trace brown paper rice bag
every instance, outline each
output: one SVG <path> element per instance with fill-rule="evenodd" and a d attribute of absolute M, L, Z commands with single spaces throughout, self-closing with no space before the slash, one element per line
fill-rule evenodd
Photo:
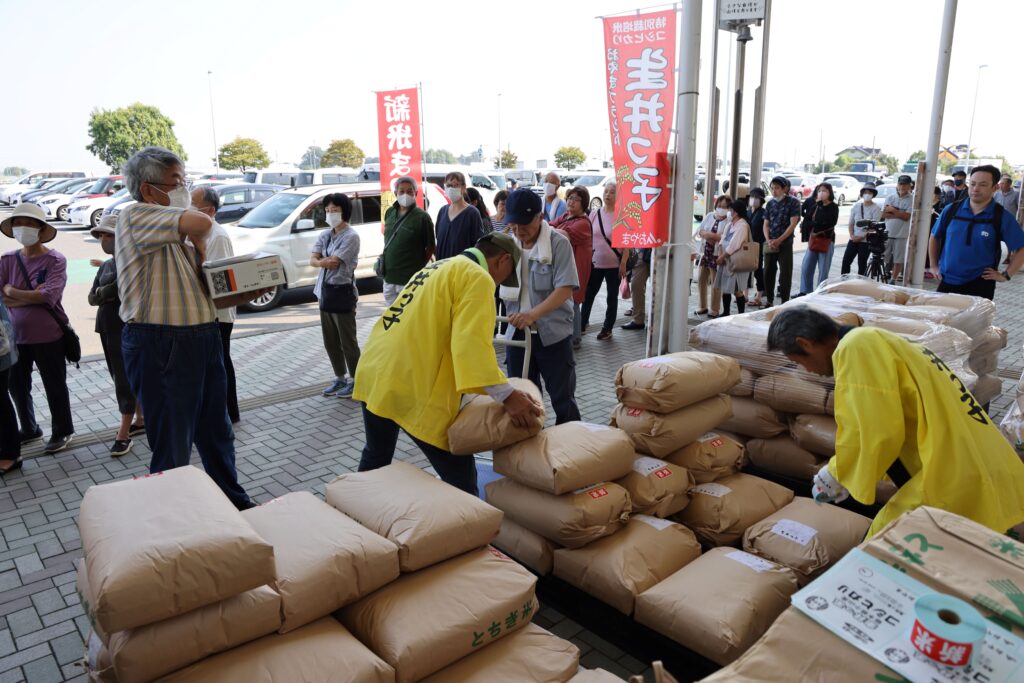
<path fill-rule="evenodd" d="M 713 546 L 729 545 L 739 540 L 748 527 L 770 515 L 789 503 L 795 497 L 792 491 L 777 484 L 755 476 L 739 473 L 724 478 L 718 481 L 697 485 L 691 489 L 691 501 L 689 506 L 673 518 L 687 526 L 704 542 Z"/>
<path fill-rule="evenodd" d="M 669 413 L 728 391 L 740 381 L 740 367 L 735 359 L 716 354 L 692 351 L 675 353 L 634 361 L 623 365 L 617 373 L 615 380 L 617 397 L 621 403 L 629 407 L 640 408 L 662 413 Z"/>
<path fill-rule="evenodd" d="M 559 637 L 533 623 L 460 660 L 425 679 L 421 683 L 512 683 L 535 683 L 539 682 L 560 683 L 570 680 L 579 668 L 579 649 L 571 642 Z"/>
<path fill-rule="evenodd" d="M 714 426 L 719 429 L 734 432 L 754 438 L 770 438 L 786 431 L 787 427 L 775 410 L 750 398 L 737 397 L 732 400 L 732 416 Z"/>
<path fill-rule="evenodd" d="M 628 491 L 634 513 L 650 515 L 657 517 L 667 517 L 681 511 L 689 502 L 688 490 L 695 482 L 685 467 L 647 456 L 641 456 L 636 458 L 631 472 L 616 482 Z"/>
<path fill-rule="evenodd" d="M 612 415 L 611 424 L 620 428 L 629 434 L 637 451 L 662 458 L 692 442 L 703 434 L 729 419 L 731 413 L 732 397 L 720 394 L 693 405 L 665 414 L 619 404 Z"/>
<path fill-rule="evenodd" d="M 684 467 L 688 470 L 696 483 L 706 483 L 737 472 L 745 456 L 745 447 L 734 438 L 719 431 L 709 431 L 690 444 L 667 456 L 668 461 Z"/>
<path fill-rule="evenodd" d="M 462 407 L 457 417 L 448 430 L 449 450 L 454 455 L 469 455 L 493 450 L 517 443 L 540 432 L 544 425 L 544 405 L 540 390 L 529 379 L 509 377 L 509 382 L 515 389 L 526 392 L 541 409 L 541 414 L 532 418 L 529 428 L 522 428 L 514 425 L 502 405 L 487 395 L 475 395 Z"/>

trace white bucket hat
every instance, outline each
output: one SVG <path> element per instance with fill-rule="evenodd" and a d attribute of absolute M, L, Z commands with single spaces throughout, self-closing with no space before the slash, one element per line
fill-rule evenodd
<path fill-rule="evenodd" d="M 39 243 L 44 243 L 52 241 L 56 237 L 57 233 L 55 228 L 46 222 L 45 214 L 40 206 L 30 203 L 23 203 L 18 205 L 10 216 L 0 223 L 0 231 L 6 236 L 13 239 L 13 221 L 17 218 L 29 218 L 34 220 L 40 224 L 41 229 Z"/>

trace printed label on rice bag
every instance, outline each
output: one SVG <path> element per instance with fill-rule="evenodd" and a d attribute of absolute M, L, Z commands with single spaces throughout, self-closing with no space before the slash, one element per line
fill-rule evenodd
<path fill-rule="evenodd" d="M 631 519 L 639 521 L 652 527 L 659 531 L 674 525 L 677 524 L 669 520 L 641 514 L 642 515 L 633 515 Z"/>
<path fill-rule="evenodd" d="M 640 408 L 629 408 L 627 411 L 627 415 L 634 417 L 638 417 L 642 415 L 645 411 Z"/>
<path fill-rule="evenodd" d="M 610 430 L 609 426 L 598 424 L 583 422 L 578 423 L 584 428 L 591 432 L 601 432 Z"/>
<path fill-rule="evenodd" d="M 731 493 L 732 489 L 719 483 L 711 482 L 697 485 L 690 489 L 690 493 L 698 493 L 720 498 Z"/>
<path fill-rule="evenodd" d="M 708 444 L 712 447 L 716 448 L 720 447 L 724 444 L 723 437 L 717 433 L 713 432 L 708 432 L 698 439 L 697 442 L 701 444 Z"/>
<path fill-rule="evenodd" d="M 634 461 L 633 470 L 643 476 L 649 476 L 653 475 L 660 479 L 666 478 L 672 475 L 673 473 L 668 463 L 659 459 L 647 456 L 640 456 Z"/>
<path fill-rule="evenodd" d="M 817 534 L 817 530 L 811 527 L 794 520 L 786 519 L 782 519 L 775 523 L 771 530 L 775 534 L 797 543 L 802 546 L 806 546 Z"/>
<path fill-rule="evenodd" d="M 578 489 L 573 492 L 576 495 L 585 493 L 594 499 L 598 499 L 608 495 L 608 491 L 604 483 L 601 483 Z"/>
<path fill-rule="evenodd" d="M 727 558 L 740 563 L 752 569 L 758 573 L 771 570 L 776 567 L 773 563 L 741 550 L 736 550 L 726 554 Z"/>

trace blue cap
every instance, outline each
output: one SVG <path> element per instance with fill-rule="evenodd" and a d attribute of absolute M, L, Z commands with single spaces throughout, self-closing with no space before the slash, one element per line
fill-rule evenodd
<path fill-rule="evenodd" d="M 541 197 L 528 188 L 520 188 L 511 192 L 508 196 L 505 203 L 505 222 L 519 225 L 531 223 L 537 215 L 541 213 L 543 207 Z"/>

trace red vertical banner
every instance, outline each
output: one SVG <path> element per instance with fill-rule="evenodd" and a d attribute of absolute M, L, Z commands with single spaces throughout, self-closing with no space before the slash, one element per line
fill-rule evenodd
<path fill-rule="evenodd" d="M 670 216 L 670 165 L 667 151 L 674 118 L 676 94 L 675 62 L 677 12 L 670 10 L 639 15 L 604 19 L 605 63 L 609 117 L 617 191 L 616 219 L 613 229 L 613 243 L 615 247 L 642 248 L 659 246 L 667 241 Z"/>
<path fill-rule="evenodd" d="M 417 87 L 408 89 L 377 92 L 377 103 L 380 171 L 380 179 L 382 194 L 382 214 L 396 200 L 392 184 L 400 177 L 408 175 L 417 180 L 417 204 L 423 208 L 421 134 L 418 92 Z"/>

